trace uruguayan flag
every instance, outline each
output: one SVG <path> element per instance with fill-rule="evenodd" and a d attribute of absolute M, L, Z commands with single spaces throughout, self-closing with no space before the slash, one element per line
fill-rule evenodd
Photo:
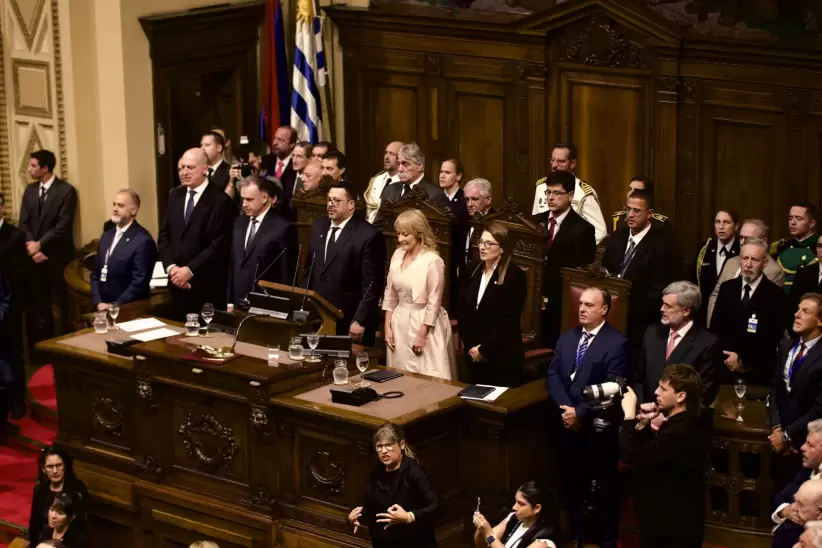
<path fill-rule="evenodd" d="M 326 63 L 323 48 L 322 28 L 318 0 L 299 0 L 297 7 L 296 32 L 291 109 L 291 125 L 296 128 L 300 139 L 315 143 L 322 139 L 322 113 L 320 88 L 325 85 L 326 75 Z"/>

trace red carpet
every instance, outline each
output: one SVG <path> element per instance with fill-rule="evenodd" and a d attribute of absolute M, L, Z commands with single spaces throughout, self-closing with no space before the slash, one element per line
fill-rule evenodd
<path fill-rule="evenodd" d="M 36 371 L 29 381 L 29 391 L 32 398 L 38 403 L 52 411 L 57 412 L 57 403 L 53 369 L 51 365 L 45 365 Z"/>
<path fill-rule="evenodd" d="M 31 452 L 10 447 L 0 446 L 0 494 L 0 520 L 27 527 L 34 483 L 37 477 L 37 455 Z"/>

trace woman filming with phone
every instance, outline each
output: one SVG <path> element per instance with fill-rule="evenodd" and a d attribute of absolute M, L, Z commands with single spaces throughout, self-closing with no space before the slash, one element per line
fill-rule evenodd
<path fill-rule="evenodd" d="M 368 525 L 373 548 L 428 548 L 437 546 L 434 523 L 439 506 L 439 498 L 408 444 L 400 427 L 389 422 L 380 427 L 374 437 L 378 460 L 367 481 L 363 506 L 355 508 L 349 514 L 348 521 L 356 535 L 362 524 Z"/>
<path fill-rule="evenodd" d="M 552 524 L 553 520 L 553 498 L 533 481 L 528 481 L 519 487 L 515 494 L 515 501 L 510 514 L 493 528 L 479 510 L 474 513 L 473 522 L 477 528 L 474 535 L 475 548 L 558 548 L 550 537 L 556 538 L 556 531 Z"/>

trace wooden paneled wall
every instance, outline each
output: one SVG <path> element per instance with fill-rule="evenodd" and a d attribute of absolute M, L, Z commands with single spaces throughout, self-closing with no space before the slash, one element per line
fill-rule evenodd
<path fill-rule="evenodd" d="M 443 12 L 416 6 L 413 11 L 387 7 L 358 10 L 336 7 L 327 11 L 339 26 L 344 55 L 347 149 L 353 178 L 364 183 L 381 168 L 383 146 L 391 140 L 417 141 L 427 155 L 427 177 L 435 182 L 441 161 L 455 155 L 464 162 L 467 178 L 484 176 L 493 182 L 495 202 L 512 196 L 524 211 L 530 211 L 536 180 L 545 175 L 553 141 L 571 140 L 581 151 L 576 173 L 598 191 L 605 217 L 624 206 L 626 187 L 633 174 L 648 174 L 657 182 L 656 208 L 673 219 L 684 261 L 692 261 L 704 238 L 712 234 L 712 218 L 718 206 L 736 209 L 742 217 L 762 217 L 772 228 L 772 238 L 787 236 L 787 211 L 794 200 L 818 202 L 822 176 L 822 50 L 806 45 L 712 39 L 689 34 L 641 4 L 603 0 L 575 0 L 523 18 L 497 14 L 458 19 Z"/>

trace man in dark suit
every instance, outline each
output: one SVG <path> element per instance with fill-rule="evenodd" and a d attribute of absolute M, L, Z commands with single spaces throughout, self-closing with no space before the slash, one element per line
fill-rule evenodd
<path fill-rule="evenodd" d="M 280 183 L 282 190 L 281 198 L 278 202 L 278 208 L 280 212 L 286 219 L 295 220 L 295 213 L 292 206 L 292 202 L 297 174 L 292 163 L 292 154 L 297 142 L 298 134 L 295 128 L 288 126 L 280 126 L 275 130 L 271 145 L 271 154 L 264 157 L 261 163 L 261 168 L 267 175 L 276 177 Z M 315 146 L 312 152 L 312 156 L 317 151 Z"/>
<path fill-rule="evenodd" d="M 107 310 L 113 301 L 120 305 L 150 298 L 150 283 L 157 256 L 156 245 L 150 233 L 135 220 L 140 206 L 139 194 L 130 189 L 121 189 L 113 200 L 113 209 L 111 219 L 114 227 L 104 232 L 99 241 L 94 268 L 91 273 L 91 291 L 93 303 L 98 311 Z"/>
<path fill-rule="evenodd" d="M 208 167 L 207 176 L 210 184 L 223 190 L 232 198 L 235 196 L 236 190 L 233 186 L 229 186 L 230 180 L 230 165 L 223 160 L 225 145 L 225 139 L 221 134 L 215 131 L 211 131 L 204 134 L 201 139 L 201 147 L 208 159 Z"/>
<path fill-rule="evenodd" d="M 674 279 L 673 274 L 677 261 L 667 229 L 660 228 L 651 222 L 653 211 L 650 198 L 645 191 L 636 190 L 628 198 L 627 205 L 626 226 L 620 229 L 609 238 L 603 260 L 603 266 L 612 274 L 631 282 L 631 291 L 628 298 L 629 308 L 629 316 L 628 337 L 636 351 L 640 347 L 645 330 L 648 325 L 657 323 L 659 316 L 659 304 L 664 287 Z"/>
<path fill-rule="evenodd" d="M 668 364 L 663 370 L 655 392 L 655 402 L 642 405 L 637 421 L 637 395 L 629 388 L 622 398 L 623 421 L 620 430 L 621 455 L 624 462 L 635 465 L 636 497 L 636 512 L 642 548 L 701 548 L 704 516 L 704 466 L 710 439 L 701 422 L 701 396 L 700 375 L 689 364 Z M 660 415 L 665 418 L 656 434 L 649 428 L 636 429 L 638 425 L 646 425 Z"/>
<path fill-rule="evenodd" d="M 160 229 L 158 243 L 160 258 L 169 276 L 174 319 L 184 319 L 186 313 L 199 313 L 204 303 L 210 302 L 219 310 L 224 308 L 226 303 L 231 230 L 236 214 L 234 203 L 223 190 L 207 182 L 207 156 L 199 149 L 189 149 L 178 162 L 178 172 L 182 185 L 170 191 L 165 216 Z"/>
<path fill-rule="evenodd" d="M 620 418 L 607 411 L 598 411 L 583 396 L 583 387 L 629 377 L 629 346 L 626 338 L 606 322 L 606 315 L 610 306 L 611 298 L 607 291 L 591 286 L 580 295 L 579 316 L 580 326 L 569 330 L 562 334 L 557 343 L 547 376 L 547 389 L 561 417 L 563 425 L 560 443 L 565 485 L 565 506 L 571 510 L 573 538 L 584 543 L 597 544 L 604 548 L 614 548 L 617 544 L 619 513 L 617 486 L 619 451 L 617 430 Z M 592 511 L 582 512 L 586 507 L 596 509 Z"/>
<path fill-rule="evenodd" d="M 786 485 L 775 495 L 773 503 L 774 511 L 770 517 L 775 525 L 774 534 L 774 547 L 792 547 L 802 530 L 795 500 L 796 493 L 806 481 L 819 478 L 822 464 L 822 419 L 817 419 L 808 423 L 805 441 L 801 447 L 801 462 L 802 466 L 792 481 Z"/>
<path fill-rule="evenodd" d="M 381 202 L 388 200 L 395 202 L 407 196 L 411 189 L 418 186 L 425 192 L 430 202 L 444 210 L 450 210 L 449 202 L 441 188 L 427 180 L 424 173 L 425 165 L 425 156 L 416 143 L 411 143 L 403 146 L 398 155 L 398 173 L 399 181 L 387 185 L 383 191 Z M 384 218 L 379 212 L 374 224 L 381 228 L 386 224 Z"/>
<path fill-rule="evenodd" d="M 784 330 L 784 322 L 787 297 L 783 290 L 763 275 L 768 248 L 765 241 L 750 239 L 741 247 L 741 276 L 724 282 L 720 287 L 711 322 L 711 331 L 720 338 L 722 349 L 726 357 L 720 378 L 722 383 L 733 383 L 736 378 L 742 377 L 753 385 L 771 387 L 773 380 L 773 365 L 776 355 L 776 350 Z"/>
<path fill-rule="evenodd" d="M 465 263 L 460 258 L 461 252 L 460 242 L 469 226 L 470 217 L 467 207 L 467 201 L 463 190 L 460 186 L 464 169 L 460 161 L 456 157 L 442 161 L 439 178 L 439 185 L 446 197 L 451 211 L 454 216 L 451 231 L 451 263 L 449 269 L 450 282 L 449 286 L 450 290 L 449 302 L 452 310 L 456 305 L 459 294 L 459 275 L 460 265 Z"/>
<path fill-rule="evenodd" d="M 324 155 L 321 161 L 322 172 L 323 178 L 331 184 L 339 183 L 344 177 L 347 165 L 346 157 L 341 151 L 330 151 Z"/>
<path fill-rule="evenodd" d="M 308 286 L 343 312 L 343 319 L 337 321 L 337 335 L 351 335 L 353 341 L 372 347 L 380 320 L 379 301 L 383 293 L 385 278 L 386 245 L 382 233 L 365 221 L 353 216 L 356 204 L 356 194 L 349 182 L 343 181 L 329 188 L 327 203 L 328 216 L 319 218 L 313 223 L 307 258 L 311 274 Z"/>
<path fill-rule="evenodd" d="M 822 235 L 820 235 L 815 243 L 815 247 L 816 258 L 810 261 L 808 265 L 801 268 L 795 274 L 789 293 L 789 312 L 792 314 L 796 309 L 803 295 L 807 293 L 822 293 L 822 258 Z M 788 328 L 790 329 L 793 323 L 793 316 L 788 318 Z"/>
<path fill-rule="evenodd" d="M 229 289 L 228 301 L 236 305 L 255 289 L 258 279 L 284 284 L 291 284 L 296 258 L 297 237 L 295 227 L 290 221 L 283 218 L 275 209 L 281 190 L 272 180 L 253 175 L 243 180 L 240 186 L 244 215 L 235 219 L 232 241 Z"/>
<path fill-rule="evenodd" d="M 794 501 L 789 507 L 791 511 L 788 518 L 774 530 L 774 537 L 772 547 L 777 548 L 790 548 L 808 546 L 818 546 L 818 542 L 806 543 L 800 542 L 800 538 L 807 538 L 806 524 L 822 521 L 822 482 L 818 478 L 808 480 L 801 484 L 795 494 Z"/>
<path fill-rule="evenodd" d="M 733 210 L 719 210 L 715 217 L 714 224 L 715 236 L 707 240 L 699 252 L 696 262 L 696 276 L 694 280 L 701 289 L 703 306 L 695 320 L 702 326 L 707 326 L 707 312 L 709 299 L 725 267 L 729 260 L 739 255 L 740 245 L 740 239 L 736 235 L 739 222 L 739 215 Z"/>
<path fill-rule="evenodd" d="M 769 411 L 772 430 L 770 437 L 772 447 L 777 456 L 774 461 L 774 480 L 777 485 L 785 485 L 799 468 L 799 460 L 795 452 L 803 445 L 808 422 L 822 417 L 822 345 L 817 344 L 822 338 L 822 294 L 808 292 L 800 302 L 794 315 L 793 330 L 797 337 L 784 340 L 777 355 L 776 366 L 771 392 Z"/>
<path fill-rule="evenodd" d="M 2 436 L 2 425 L 9 410 L 14 419 L 22 418 L 26 412 L 25 398 L 26 388 L 23 354 L 23 344 L 22 315 L 25 298 L 25 275 L 28 258 L 26 251 L 26 238 L 22 231 L 5 220 L 5 198 L 0 192 L 0 278 L 5 289 L 10 292 L 5 301 L 0 302 L 0 355 L 0 361 L 5 363 L 7 387 L 7 394 L 0 393 L 0 397 L 6 403 L 0 402 L 0 436 Z M 5 376 L 0 371 L 0 378 Z M 0 362 L 0 368 L 5 366 Z"/>
<path fill-rule="evenodd" d="M 593 263 L 596 252 L 595 228 L 572 209 L 571 204 L 576 182 L 573 174 L 566 171 L 553 171 L 545 180 L 548 211 L 537 215 L 534 220 L 546 227 L 547 235 L 544 246 L 543 281 L 542 293 L 544 308 L 542 315 L 541 342 L 547 348 L 553 348 L 559 335 L 562 309 L 562 283 L 561 268 L 566 267 L 579 267 Z"/>
<path fill-rule="evenodd" d="M 40 150 L 31 154 L 27 173 L 36 181 L 26 187 L 21 204 L 20 219 L 20 228 L 25 234 L 27 252 L 32 262 L 28 269 L 32 299 L 29 317 L 29 344 L 33 345 L 40 341 L 71 330 L 68 319 L 67 290 L 63 275 L 64 268 L 74 259 L 75 251 L 73 229 L 77 200 L 76 190 L 72 185 L 56 177 L 53 172 L 56 162 L 55 154 L 47 150 Z M 55 306 L 59 314 L 57 324 L 54 323 L 53 310 Z"/>
<path fill-rule="evenodd" d="M 702 301 L 702 295 L 699 288 L 693 283 L 684 281 L 670 283 L 663 291 L 661 311 L 662 316 L 661 323 L 649 326 L 645 333 L 641 350 L 638 357 L 634 388 L 641 403 L 651 403 L 655 401 L 655 393 L 664 368 L 670 364 L 686 364 L 692 366 L 699 375 L 702 392 L 701 397 L 702 407 L 708 409 L 715 399 L 719 388 L 719 373 L 723 366 L 724 357 L 719 339 L 714 335 L 696 323 L 694 319 L 698 314 Z"/>

